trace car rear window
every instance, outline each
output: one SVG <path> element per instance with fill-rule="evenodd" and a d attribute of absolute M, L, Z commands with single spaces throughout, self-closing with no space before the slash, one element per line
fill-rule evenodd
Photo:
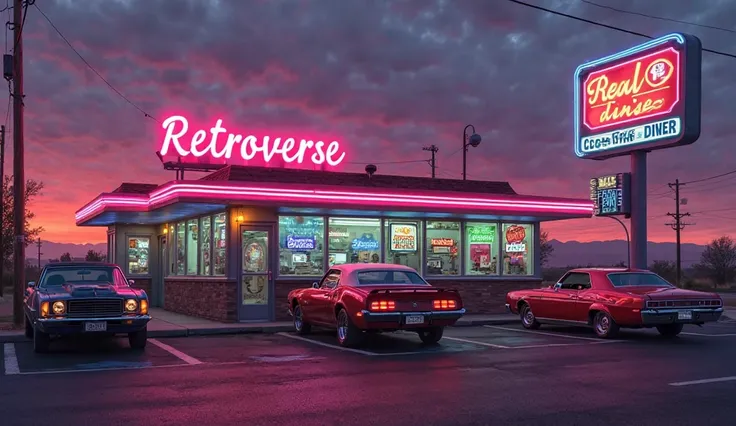
<path fill-rule="evenodd" d="M 375 270 L 371 271 L 357 272 L 357 280 L 359 285 L 429 285 L 420 275 L 414 272 L 408 271 L 382 270 Z"/>
<path fill-rule="evenodd" d="M 650 273 L 611 273 L 607 276 L 614 287 L 633 286 L 659 286 L 672 287 L 672 284 L 671 284 L 656 274 Z"/>

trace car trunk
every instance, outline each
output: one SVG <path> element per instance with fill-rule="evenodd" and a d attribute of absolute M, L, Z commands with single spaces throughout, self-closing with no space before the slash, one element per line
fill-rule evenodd
<path fill-rule="evenodd" d="M 658 301 L 683 300 L 706 300 L 717 299 L 720 297 L 712 293 L 702 292 L 668 287 L 648 286 L 632 287 L 625 288 L 623 287 L 619 288 L 631 294 L 646 296 L 649 300 Z"/>
<path fill-rule="evenodd" d="M 368 294 L 367 301 L 367 306 L 370 308 L 372 302 L 391 301 L 395 302 L 395 307 L 394 311 L 405 312 L 425 312 L 435 310 L 434 305 L 434 300 L 451 300 L 455 302 L 455 307 L 451 308 L 445 304 L 445 310 L 462 308 L 459 294 L 455 291 L 450 291 L 439 288 L 431 287 L 424 285 L 396 285 L 389 288 L 385 285 L 376 286 L 363 286 L 357 287 Z"/>

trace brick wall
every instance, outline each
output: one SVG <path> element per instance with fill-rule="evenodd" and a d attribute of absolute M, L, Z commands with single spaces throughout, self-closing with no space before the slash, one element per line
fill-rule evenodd
<path fill-rule="evenodd" d="M 173 312 L 223 322 L 237 322 L 237 284 L 235 280 L 209 279 L 205 278 L 197 279 L 188 279 L 166 278 L 164 283 L 165 289 L 164 309 Z"/>
<path fill-rule="evenodd" d="M 521 289 L 541 287 L 541 280 L 515 280 L 511 279 L 499 280 L 475 280 L 459 278 L 455 280 L 435 280 L 427 279 L 434 286 L 451 289 L 455 289 L 459 291 L 468 314 L 500 314 L 505 313 L 505 297 L 508 292 Z M 306 280 L 296 281 L 298 280 L 278 279 L 275 286 L 276 306 L 276 321 L 287 321 L 291 319 L 287 312 L 288 306 L 287 295 L 292 289 L 309 287 L 312 281 Z"/>
<path fill-rule="evenodd" d="M 152 280 L 149 278 L 130 278 L 134 280 L 133 288 L 140 289 L 144 290 L 150 299 L 152 298 L 152 292 L 151 288 L 152 284 Z"/>

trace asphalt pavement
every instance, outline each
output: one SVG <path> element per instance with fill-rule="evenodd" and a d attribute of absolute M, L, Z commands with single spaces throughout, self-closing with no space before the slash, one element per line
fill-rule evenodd
<path fill-rule="evenodd" d="M 335 346 L 333 332 L 318 332 L 306 338 L 289 333 L 151 339 L 145 351 L 131 351 L 125 339 L 59 341 L 52 344 L 52 354 L 34 354 L 30 342 L 4 343 L 0 367 L 0 424 L 5 425 L 120 425 L 141 424 L 170 425 L 426 425 L 702 425 L 732 424 L 736 408 L 736 323 L 720 323 L 688 328 L 678 339 L 664 339 L 651 330 L 627 331 L 613 341 L 599 340 L 589 330 L 549 327 L 534 331 L 525 330 L 518 325 L 449 328 L 439 346 L 423 346 L 414 334 L 402 333 L 372 337 L 360 349 L 346 350 Z"/>

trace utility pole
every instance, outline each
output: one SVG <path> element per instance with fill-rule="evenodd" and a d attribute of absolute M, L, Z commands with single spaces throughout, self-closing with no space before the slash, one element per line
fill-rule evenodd
<path fill-rule="evenodd" d="M 676 233 L 676 285 L 680 287 L 681 275 L 681 232 L 685 226 L 694 225 L 694 224 L 682 222 L 682 218 L 690 216 L 690 213 L 680 213 L 680 207 L 681 203 L 680 194 L 680 187 L 682 185 L 677 178 L 674 184 L 668 182 L 668 186 L 675 191 L 675 197 L 676 205 L 674 214 L 668 212 L 667 215 L 673 218 L 674 222 L 665 224 L 672 228 Z"/>
<path fill-rule="evenodd" d="M 23 0 L 13 0 L 13 28 L 14 32 L 13 53 L 13 117 L 14 165 L 13 169 L 14 181 L 14 263 L 14 324 L 19 327 L 23 325 L 24 316 L 22 307 L 24 294 L 25 280 L 25 187 L 24 164 L 24 134 L 23 73 L 23 46 L 22 39 L 24 8 Z"/>
<path fill-rule="evenodd" d="M 5 125 L 0 125 L 0 205 L 0 298 L 3 297 L 5 257 L 4 240 L 3 238 L 5 229 L 4 226 L 4 202 L 5 198 L 4 187 L 4 162 L 5 140 L 6 133 L 5 130 Z"/>
<path fill-rule="evenodd" d="M 41 252 L 42 242 L 40 237 L 39 237 L 36 243 L 38 250 L 38 269 L 40 274 L 41 266 L 41 256 L 43 253 Z"/>
<path fill-rule="evenodd" d="M 436 178 L 435 177 L 436 162 L 436 158 L 435 154 L 438 152 L 439 148 L 433 144 L 434 145 L 432 145 L 428 147 L 422 147 L 423 151 L 430 151 L 431 153 L 431 157 L 430 164 L 432 171 L 432 179 Z"/>

